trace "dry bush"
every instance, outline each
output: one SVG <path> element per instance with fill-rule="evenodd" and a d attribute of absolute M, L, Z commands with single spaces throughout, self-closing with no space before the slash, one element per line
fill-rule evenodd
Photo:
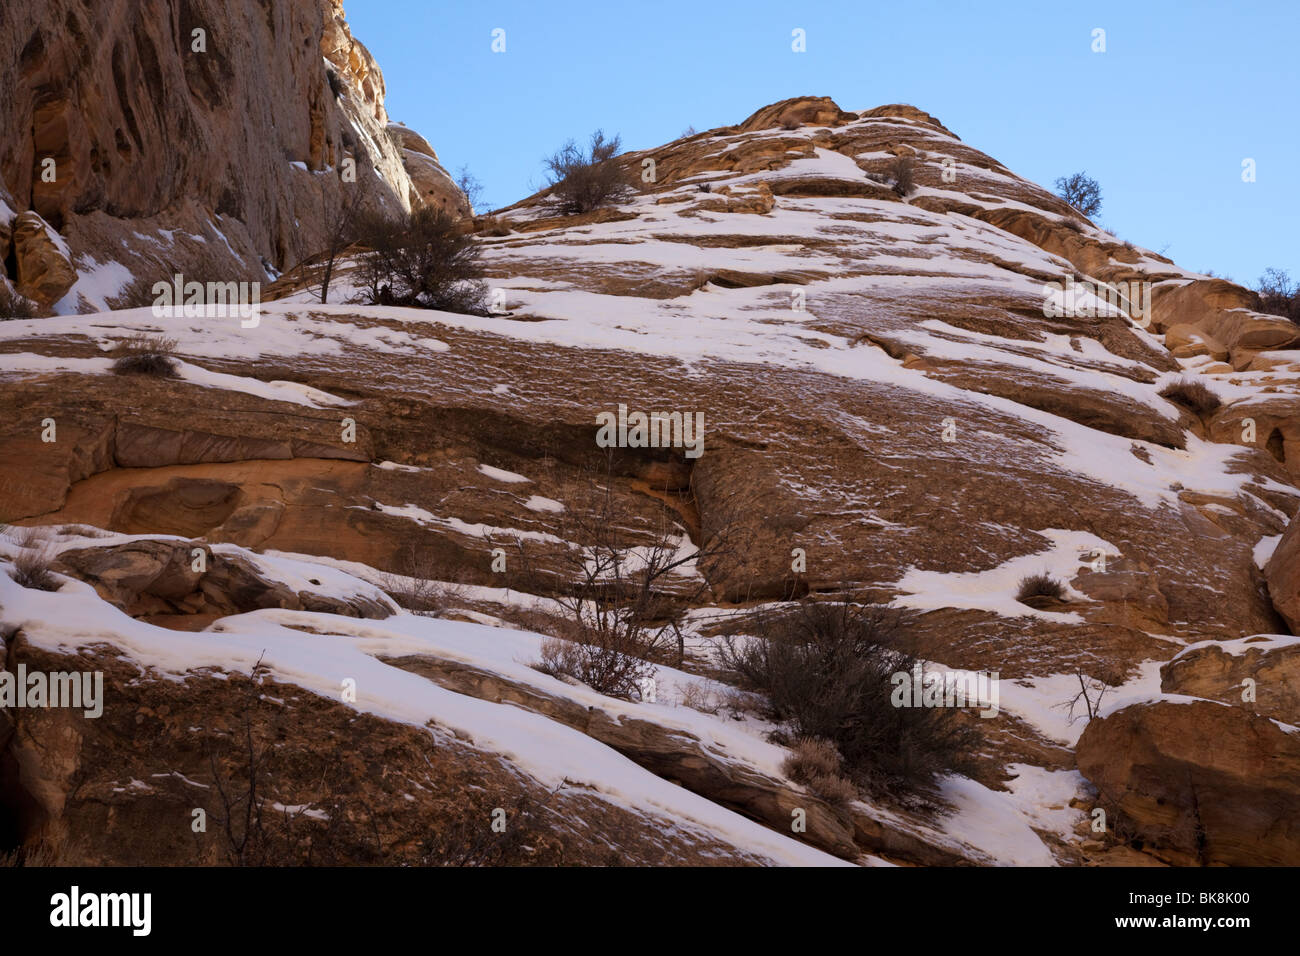
<path fill-rule="evenodd" d="M 842 759 L 833 742 L 821 738 L 803 737 L 796 741 L 791 754 L 783 761 L 782 769 L 792 780 L 807 784 L 815 776 L 838 775 L 841 769 Z"/>
<path fill-rule="evenodd" d="M 970 770 L 970 755 L 976 751 L 980 737 L 955 708 L 897 707 L 893 706 L 894 674 L 911 671 L 918 660 L 899 646 L 907 637 L 900 614 L 877 606 L 862 608 L 846 600 L 802 603 L 794 613 L 777 618 L 766 614 L 756 620 L 757 639 L 740 642 L 728 636 L 718 645 L 721 661 L 738 679 L 768 696 L 771 717 L 787 724 L 797 735 L 831 741 L 843 760 L 843 773 L 853 784 L 877 796 L 922 803 L 932 793 L 940 775 Z"/>
<path fill-rule="evenodd" d="M 604 137 L 603 131 L 597 130 L 591 136 L 589 145 L 584 151 L 572 139 L 544 161 L 551 190 L 550 200 L 560 213 L 567 215 L 587 212 L 616 202 L 633 190 L 627 174 L 614 160 L 621 150 L 621 138 L 617 135 L 610 139 Z"/>
<path fill-rule="evenodd" d="M 1180 379 L 1167 385 L 1159 392 L 1160 396 L 1168 399 L 1203 417 L 1213 414 L 1222 404 L 1219 396 L 1202 382 L 1192 379 Z"/>
<path fill-rule="evenodd" d="M 646 681 L 652 681 L 657 668 L 639 655 L 646 652 L 644 646 L 634 643 L 625 632 L 618 636 L 622 641 L 583 642 L 550 637 L 542 641 L 537 669 L 554 677 L 569 676 L 604 694 L 625 699 L 641 699 Z"/>
<path fill-rule="evenodd" d="M 177 378 L 177 365 L 174 357 L 177 344 L 177 340 L 159 335 L 136 334 L 119 344 L 111 353 L 116 358 L 111 369 L 117 374 L 132 374 L 163 378 Z"/>
<path fill-rule="evenodd" d="M 34 548 L 38 549 L 44 547 L 46 536 L 46 529 L 42 526 L 28 526 L 16 528 L 15 540 L 19 547 L 30 549 Z"/>
<path fill-rule="evenodd" d="M 564 543 L 525 549 L 518 538 L 513 543 L 519 554 L 512 563 L 522 590 L 549 588 L 564 614 L 573 647 L 554 645 L 539 666 L 548 672 L 569 674 L 604 694 L 629 698 L 640 694 L 640 683 L 654 675 L 654 660 L 668 661 L 675 644 L 677 664 L 685 658 L 685 612 L 709 590 L 707 578 L 678 574 L 684 566 L 694 563 L 721 575 L 740 552 L 738 528 L 723 515 L 727 505 L 719 508 L 710 540 L 686 552 L 680 549 L 684 533 L 665 507 L 651 520 L 635 513 L 627 497 L 617 494 L 612 458 L 607 458 L 604 475 L 587 470 L 568 486 L 563 496 L 566 505 L 554 534 Z M 488 548 L 500 546 L 488 538 Z"/>
<path fill-rule="evenodd" d="M 860 795 L 857 787 L 847 777 L 837 774 L 824 774 L 814 776 L 805 784 L 812 793 L 834 806 L 843 807 L 857 800 Z"/>
<path fill-rule="evenodd" d="M 1042 572 L 1024 577 L 1019 583 L 1017 595 L 1017 602 L 1028 603 L 1033 600 L 1049 599 L 1063 602 L 1065 593 L 1063 584 L 1046 572 Z"/>
<path fill-rule="evenodd" d="M 108 303 L 113 310 L 120 310 L 153 307 L 158 298 L 152 288 L 160 281 L 169 280 L 142 275 L 135 278 L 116 296 L 110 299 Z"/>
<path fill-rule="evenodd" d="M 10 289 L 8 283 L 0 279 L 0 321 L 38 318 L 36 303 Z"/>
<path fill-rule="evenodd" d="M 1080 221 L 1073 219 L 1061 219 L 1061 225 L 1070 231 L 1077 233 L 1083 233 L 1083 225 Z"/>
<path fill-rule="evenodd" d="M 435 559 L 429 551 L 410 544 L 398 554 L 396 574 L 382 574 L 380 586 L 399 606 L 420 616 L 439 617 L 451 607 L 464 601 L 463 588 L 458 581 L 449 580 L 452 576 L 444 564 Z"/>
<path fill-rule="evenodd" d="M 362 288 L 361 300 L 370 304 L 404 306 L 486 316 L 486 287 L 481 280 L 480 247 L 470 233 L 461 227 L 456 219 L 441 209 L 424 207 L 404 217 L 391 218 L 381 213 L 358 215 L 355 231 L 363 247 L 355 275 Z"/>
<path fill-rule="evenodd" d="M 915 166 L 913 156 L 905 154 L 895 157 L 891 162 L 888 170 L 894 192 L 901 197 L 906 197 L 915 191 Z"/>
<path fill-rule="evenodd" d="M 784 117 L 780 122 L 780 126 L 783 130 L 792 131 L 800 129 L 802 124 L 795 117 Z"/>
<path fill-rule="evenodd" d="M 680 688 L 680 705 L 708 714 L 717 714 L 722 704 L 716 694 L 706 685 L 700 682 L 690 682 Z"/>
<path fill-rule="evenodd" d="M 1261 308 L 1264 312 L 1287 318 L 1300 325 L 1300 286 L 1293 282 L 1287 271 L 1274 268 L 1267 268 L 1255 287 L 1261 299 Z"/>
<path fill-rule="evenodd" d="M 51 572 L 52 559 L 47 549 L 43 547 L 29 547 L 15 557 L 11 578 L 22 587 L 49 592 L 59 591 L 60 585 Z"/>

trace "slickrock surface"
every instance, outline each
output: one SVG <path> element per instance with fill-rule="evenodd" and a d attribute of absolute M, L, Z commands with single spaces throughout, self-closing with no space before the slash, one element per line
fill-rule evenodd
<path fill-rule="evenodd" d="M 634 861 L 1102 864 L 1131 855 L 1173 863 L 1296 863 L 1295 793 L 1282 772 L 1257 775 L 1260 762 L 1295 760 L 1294 699 L 1275 685 L 1292 672 L 1289 651 L 1258 655 L 1232 642 L 1295 628 L 1295 518 L 1300 501 L 1300 328 L 1260 312 L 1254 293 L 1186 269 L 1102 231 L 910 105 L 847 111 L 823 96 L 773 103 L 740 123 L 621 158 L 642 188 L 610 210 L 560 218 L 542 193 L 474 223 L 502 309 L 489 317 L 346 305 L 347 266 L 327 306 L 285 281 L 253 330 L 233 320 L 156 320 L 147 309 L 0 324 L 0 393 L 19 413 L 0 420 L 0 519 L 42 527 L 68 578 L 57 594 L 24 590 L 0 575 L 0 598 L 28 653 L 76 655 L 109 645 L 154 676 L 182 674 L 217 714 L 230 705 L 208 675 L 213 668 L 247 675 L 264 651 L 269 694 L 313 716 L 289 737 L 368 721 L 365 763 L 380 746 L 419 748 L 410 728 L 432 727 L 440 757 L 480 773 L 508 773 L 518 793 L 577 793 L 609 814 L 607 838 Z M 787 750 L 711 676 L 707 639 L 740 612 L 792 597 L 843 592 L 910 611 L 916 653 L 941 666 L 999 672 L 1002 710 L 980 724 L 987 737 L 977 779 L 949 778 L 939 817 L 863 801 L 839 809 L 821 804 L 780 769 Z M 622 702 L 533 670 L 554 596 L 544 584 L 493 572 L 492 548 L 528 551 L 560 536 L 581 475 L 604 466 L 595 416 L 618 408 L 704 413 L 704 450 L 617 448 L 612 493 L 630 516 L 671 519 L 697 545 L 737 525 L 748 543 L 738 569 L 691 568 L 707 580 L 680 668 L 660 667 L 656 701 Z M 90 827 L 92 797 L 67 788 L 83 772 L 129 813 L 187 796 L 131 790 L 130 780 L 201 771 L 179 726 L 192 720 L 184 700 L 169 700 L 163 752 L 113 772 L 70 743 L 59 774 L 22 775 L 25 838 L 55 820 L 69 839 Z M 452 620 L 380 613 L 383 588 L 414 550 L 455 584 Z M 179 379 L 113 376 L 107 350 L 136 330 L 178 338 Z M 362 47 L 337 40 L 356 103 L 382 125 L 382 83 Z M 448 819 L 419 804 L 382 803 L 386 845 L 408 847 L 413 820 Z M 220 555 L 227 578 L 200 587 L 169 556 L 171 547 Z M 1158 393 L 1182 377 L 1204 382 L 1223 402 L 1204 417 Z M 1033 608 L 1015 600 L 1020 579 L 1042 571 L 1066 584 L 1064 601 Z M 1112 677 L 1098 718 L 1068 713 L 1083 678 Z M 887 179 L 896 156 L 913 156 L 917 191 L 900 198 Z M 415 760 L 399 757 L 393 787 L 431 786 Z M 1231 689 L 1249 675 L 1261 685 L 1257 704 L 1225 706 Z M 149 706 L 173 684 L 130 682 L 132 706 Z M 1098 841 L 1088 827 L 1095 806 L 1126 822 Z M 561 827 L 569 861 L 601 862 Z M 282 804 L 316 800 L 287 772 Z M 124 834 L 115 860 L 188 850 L 129 847 Z M 399 132 L 403 152 L 430 159 L 424 140 Z M 437 178 L 411 172 L 408 195 L 423 196 Z M 1113 303 L 1085 291 L 1099 281 L 1125 290 Z M 367 770 L 351 758 L 339 771 L 358 788 Z M 343 679 L 357 680 L 357 700 L 338 704 Z M 807 832 L 790 832 L 794 808 L 808 811 Z M 324 103 L 324 130 L 337 130 L 336 104 Z M 57 441 L 41 441 L 44 420 L 57 422 Z M 271 227 L 245 244 L 276 243 Z"/>

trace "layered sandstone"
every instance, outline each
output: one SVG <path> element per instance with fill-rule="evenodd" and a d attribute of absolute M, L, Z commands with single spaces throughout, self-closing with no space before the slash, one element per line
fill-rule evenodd
<path fill-rule="evenodd" d="M 370 54 L 350 33 L 339 0 L 298 0 L 285 4 L 204 0 L 16 1 L 0 12 L 0 229 L 8 280 L 41 305 L 68 312 L 102 308 L 126 291 L 133 277 L 151 280 L 180 271 L 205 280 L 268 279 L 268 270 L 282 271 L 322 247 L 328 209 L 342 203 L 346 188 L 362 189 L 369 207 L 396 210 L 429 202 L 462 210 L 464 197 L 434 161 L 422 156 L 412 178 L 404 161 L 404 148 L 389 135 L 382 74 Z M 48 242 L 16 242 L 8 256 L 8 221 L 16 213 L 39 218 L 61 237 L 65 255 L 53 256 Z"/>

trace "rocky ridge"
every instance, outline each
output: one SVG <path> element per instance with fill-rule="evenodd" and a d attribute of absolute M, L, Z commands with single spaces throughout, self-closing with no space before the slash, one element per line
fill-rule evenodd
<path fill-rule="evenodd" d="M 3 425 L 0 488 L 10 523 L 44 526 L 67 579 L 65 601 L 116 608 L 91 637 L 57 621 L 56 598 L 0 585 L 24 646 L 70 655 L 105 642 L 145 667 L 166 665 L 197 680 L 207 666 L 252 673 L 258 648 L 272 646 L 269 677 L 336 700 L 337 656 L 387 690 L 357 704 L 368 715 L 472 741 L 482 766 L 503 766 L 535 792 L 580 784 L 620 813 L 656 812 L 713 837 L 733 861 L 809 861 L 783 825 L 792 807 L 811 811 L 803 845 L 844 860 L 913 863 L 1132 862 L 1131 852 L 1170 863 L 1295 862 L 1296 791 L 1284 770 L 1259 777 L 1261 762 L 1292 760 L 1295 715 L 1287 692 L 1300 460 L 1300 329 L 1260 312 L 1252 292 L 1194 273 L 1106 233 L 911 106 L 847 112 L 827 98 L 799 98 L 765 107 L 743 122 L 621 158 L 643 187 L 619 206 L 580 216 L 556 217 L 542 193 L 474 223 L 505 310 L 488 318 L 316 303 L 286 282 L 257 330 L 156 320 L 145 310 L 117 313 L 109 330 L 80 316 L 9 324 L 1 330 L 6 399 L 31 412 Z M 823 806 L 781 771 L 783 748 L 710 675 L 707 638 L 741 612 L 794 596 L 841 591 L 911 611 L 916 652 L 932 662 L 1001 674 L 1002 714 L 986 724 L 988 755 L 978 779 L 949 782 L 950 817 L 934 819 L 860 801 L 846 809 Z M 689 655 L 678 668 L 663 668 L 657 702 L 621 703 L 532 671 L 553 595 L 492 571 L 491 548 L 554 537 L 578 476 L 600 463 L 594 415 L 617 406 L 704 411 L 706 452 L 696 460 L 675 449 L 619 449 L 611 461 L 620 507 L 648 523 L 666 513 L 697 543 L 738 522 L 752 542 L 740 567 L 709 576 L 711 598 L 693 610 Z M 414 549 L 455 586 L 452 629 L 403 613 L 373 621 L 378 594 Z M 252 589 L 214 578 L 205 586 L 149 563 L 126 593 L 103 572 L 165 553 L 161 539 L 222 554 L 243 573 L 297 580 Z M 179 339 L 180 378 L 140 381 L 105 374 L 114 339 L 155 328 Z M 27 806 L 25 840 L 65 819 L 70 834 L 85 826 L 53 789 L 24 784 L 8 804 Z M 1066 583 L 1064 601 L 1041 609 L 1016 602 L 1018 580 L 1043 570 Z M 1065 709 L 1083 679 L 1111 679 L 1102 715 L 1084 724 Z M 1183 377 L 1203 382 L 1222 402 L 1207 414 L 1159 394 Z M 354 611 L 307 606 L 321 568 L 348 576 L 330 591 Z M 903 198 L 889 187 L 895 157 L 913 156 L 917 191 Z M 202 614 L 180 660 L 154 619 L 178 629 Z M 1087 827 L 1097 805 L 1116 821 L 1101 841 Z M 1261 687 L 1253 702 L 1232 699 L 1245 676 Z M 57 421 L 58 441 L 40 440 L 45 418 Z"/>

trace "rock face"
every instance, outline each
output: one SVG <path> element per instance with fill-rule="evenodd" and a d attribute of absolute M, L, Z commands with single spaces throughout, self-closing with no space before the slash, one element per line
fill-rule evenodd
<path fill-rule="evenodd" d="M 1161 668 L 1161 688 L 1164 692 L 1219 701 L 1293 725 L 1300 726 L 1300 641 L 1294 638 L 1257 636 L 1225 646 L 1214 644 L 1198 645 L 1184 651 Z"/>
<path fill-rule="evenodd" d="M 187 542 L 138 540 L 126 545 L 67 551 L 60 555 L 57 569 L 91 583 L 105 600 L 134 617 L 165 618 L 167 623 L 189 628 L 189 623 L 175 619 L 190 615 L 192 621 L 204 627 L 216 617 L 266 608 L 321 611 L 342 616 L 383 619 L 391 613 L 392 608 L 379 593 L 336 596 L 311 589 L 299 591 L 269 578 L 241 557 L 224 555 Z"/>
<path fill-rule="evenodd" d="M 71 252 L 59 266 L 43 246 L 19 257 L 17 283 L 46 306 L 68 292 L 67 258 L 83 272 L 101 270 L 125 287 L 132 275 L 152 280 L 177 270 L 207 280 L 266 279 L 264 263 L 280 271 L 323 246 L 323 214 L 353 186 L 365 191 L 370 208 L 401 209 L 426 202 L 462 209 L 464 200 L 450 179 L 437 177 L 426 156 L 415 165 L 421 186 L 414 186 L 399 145 L 388 136 L 382 75 L 366 48 L 351 36 L 338 0 L 298 0 L 270 5 L 252 0 L 228 3 L 211 0 L 15 0 L 0 10 L 0 127 L 0 210 L 29 211 L 61 234 Z M 105 307 L 102 282 L 61 304 L 60 311 Z M 340 173 L 354 162 L 357 182 L 345 184 Z"/>
<path fill-rule="evenodd" d="M 13 219 L 11 238 L 16 269 L 14 278 L 18 293 L 48 308 L 64 296 L 76 280 L 77 276 L 68 248 L 59 236 L 38 213 L 30 211 L 17 216 Z"/>
<path fill-rule="evenodd" d="M 1293 519 L 1289 526 L 1282 536 L 1264 569 L 1269 594 L 1277 611 L 1286 621 L 1293 633 L 1300 633 L 1300 520 Z"/>
<path fill-rule="evenodd" d="M 185 376 L 169 380 L 106 374 L 105 351 L 126 334 L 98 317 L 60 321 L 57 335 L 0 325 L 0 397 L 28 414 L 0 418 L 0 521 L 87 530 L 61 564 L 125 611 L 148 621 L 261 609 L 199 635 L 227 653 L 241 629 L 258 651 L 295 625 L 344 647 L 387 658 L 384 681 L 433 685 L 418 726 L 506 707 L 544 740 L 612 748 L 623 767 L 670 781 L 776 832 L 804 793 L 782 777 L 775 743 L 727 736 L 747 722 L 645 709 L 630 714 L 588 688 L 538 687 L 531 641 L 560 590 L 552 567 L 519 571 L 567 536 L 595 473 L 629 528 L 671 527 L 699 545 L 739 531 L 736 561 L 703 562 L 692 636 L 702 647 L 718 628 L 770 601 L 821 593 L 898 604 L 909 613 L 909 649 L 929 660 L 1046 688 L 1060 674 L 1137 676 L 1199 642 L 1165 669 L 1168 691 L 1226 701 L 1245 676 L 1259 684 L 1257 707 L 1158 703 L 1095 720 L 1079 749 L 1079 767 L 1123 813 L 1144 849 L 1180 863 L 1293 859 L 1294 838 L 1279 821 L 1295 791 L 1251 762 L 1293 761 L 1295 740 L 1262 715 L 1290 716 L 1291 654 L 1244 638 L 1287 628 L 1294 527 L 1263 574 L 1255 562 L 1261 540 L 1282 534 L 1299 509 L 1300 350 L 1247 292 L 1126 244 L 956 136 L 925 111 L 898 104 L 852 113 L 824 97 L 800 97 L 757 110 L 748 120 L 619 158 L 641 188 L 616 206 L 562 218 L 539 193 L 474 224 L 487 275 L 505 310 L 488 317 L 364 307 L 316 310 L 287 275 L 284 299 L 266 304 L 256 350 L 222 327 L 176 327 Z M 410 616 L 305 618 L 313 590 L 263 572 L 277 558 L 353 572 L 371 584 L 404 574 L 410 554 L 426 562 L 417 578 L 462 584 L 461 619 L 519 626 L 465 634 L 418 630 Z M 828 808 L 811 821 L 805 841 L 845 857 L 862 850 L 920 864 L 999 860 L 892 814 Z M 995 787 L 1017 763 L 1050 772 L 1073 769 L 1075 755 L 1033 717 L 1006 713 L 988 722 L 979 783 Z M 603 448 L 595 417 L 620 405 L 703 416 L 702 455 L 678 445 Z M 334 25 L 324 55 L 372 122 L 383 86 L 367 53 Z M 239 547 L 261 551 L 230 563 L 213 595 L 191 580 L 184 557 L 196 545 L 225 558 Z M 1197 415 L 1160 395 L 1181 376 L 1222 388 L 1223 406 Z M 389 137 L 413 170 L 419 157 L 435 186 L 446 175 L 426 141 L 399 127 Z M 1018 581 L 1042 571 L 1062 580 L 1063 601 L 1018 602 Z M 918 190 L 900 196 L 889 179 L 897 157 L 912 157 Z M 306 662 L 286 682 L 333 690 L 338 678 Z M 93 528 L 150 540 L 96 546 Z M 42 441 L 43 419 L 58 422 L 58 441 Z M 543 742 L 502 757 L 555 753 Z M 686 649 L 682 668 L 713 671 Z M 485 662 L 475 656 L 504 645 L 511 653 Z M 1108 298 L 1065 291 L 1085 282 Z"/>
<path fill-rule="evenodd" d="M 1161 702 L 1131 705 L 1105 718 L 1091 720 L 1077 746 L 1078 769 L 1097 786 L 1103 805 L 1122 816 L 1115 828 L 1127 825 L 1144 848 L 1177 864 L 1227 865 L 1297 865 L 1300 861 L 1300 736 L 1280 729 L 1272 720 L 1216 703 L 1199 701 L 1187 703 Z"/>

